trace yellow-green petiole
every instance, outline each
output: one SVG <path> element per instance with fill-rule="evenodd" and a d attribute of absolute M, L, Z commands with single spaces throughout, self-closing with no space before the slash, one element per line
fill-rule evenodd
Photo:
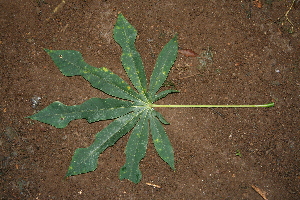
<path fill-rule="evenodd" d="M 234 108 L 251 107 L 273 107 L 274 105 L 274 103 L 268 103 L 270 104 L 256 105 L 163 105 L 151 104 L 150 107 L 183 107 L 194 108 L 198 107 L 207 108 L 215 108 L 219 107 L 230 108 Z"/>

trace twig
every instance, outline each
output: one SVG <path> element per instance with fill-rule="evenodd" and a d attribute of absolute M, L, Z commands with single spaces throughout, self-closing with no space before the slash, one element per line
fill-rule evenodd
<path fill-rule="evenodd" d="M 252 185 L 252 189 L 256 191 L 264 200 L 268 200 L 266 196 L 267 193 L 256 186 L 254 185 Z"/>
<path fill-rule="evenodd" d="M 292 9 L 295 2 L 295 0 L 293 0 L 293 1 L 290 6 L 286 13 L 281 17 L 279 17 L 277 21 L 280 22 L 282 18 L 285 18 L 286 22 L 287 20 L 288 22 L 291 26 L 291 33 L 293 33 L 294 26 L 290 19 L 289 20 L 288 15 L 291 10 Z"/>
<path fill-rule="evenodd" d="M 156 188 L 161 188 L 161 186 L 154 184 L 150 183 L 147 183 L 145 184 L 153 187 Z"/>

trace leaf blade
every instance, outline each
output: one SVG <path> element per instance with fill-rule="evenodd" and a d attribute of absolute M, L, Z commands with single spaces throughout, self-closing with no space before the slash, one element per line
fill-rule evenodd
<path fill-rule="evenodd" d="M 119 174 L 119 178 L 120 180 L 125 179 L 127 179 L 135 183 L 139 183 L 142 178 L 142 174 L 140 168 L 139 170 L 139 165 L 140 161 L 145 157 L 148 142 L 149 128 L 147 123 L 148 121 L 147 114 L 148 116 L 147 111 L 146 112 L 145 110 L 140 119 L 133 130 L 127 143 L 125 152 L 126 156 L 126 162 L 122 167 L 120 170 Z"/>
<path fill-rule="evenodd" d="M 97 134 L 94 142 L 89 147 L 85 148 L 80 148 L 76 149 L 71 162 L 68 170 L 65 177 L 76 175 L 93 171 L 97 168 L 98 158 L 101 153 L 108 147 L 113 145 L 116 141 L 130 131 L 138 120 L 140 112 L 135 113 L 130 113 L 123 116 L 115 120 Z"/>
<path fill-rule="evenodd" d="M 155 94 L 152 102 L 153 103 L 162 98 L 166 97 L 168 94 L 173 93 L 177 93 L 180 91 L 176 90 L 165 90 L 157 94 Z"/>
<path fill-rule="evenodd" d="M 113 119 L 119 117 L 135 110 L 134 103 L 111 98 L 104 99 L 98 98 L 92 98 L 79 105 L 68 106 L 58 101 L 54 102 L 42 110 L 35 114 L 31 116 L 27 117 L 28 118 L 39 121 L 44 123 L 49 124 L 57 128 L 63 128 L 67 126 L 70 121 L 77 119 L 86 119 L 90 123 L 102 120 Z"/>
<path fill-rule="evenodd" d="M 91 66 L 85 62 L 80 52 L 72 50 L 54 50 L 44 49 L 48 54 L 62 73 L 66 76 L 72 76 L 79 75 L 83 77 L 90 82 L 92 86 L 110 95 L 123 99 L 134 101 L 140 101 L 140 95 L 135 91 L 121 78 L 117 75 L 112 72 L 108 69 L 104 67 L 98 68 Z"/>
<path fill-rule="evenodd" d="M 137 33 L 136 29 L 132 26 L 122 14 L 119 14 L 115 26 L 113 30 L 114 36 L 114 40 L 120 45 L 122 49 L 122 53 L 121 60 L 124 68 L 126 72 L 132 83 L 137 90 L 140 94 L 144 94 L 147 89 L 147 81 L 145 72 L 143 64 L 141 57 L 134 44 L 136 39 Z M 144 101 L 146 98 L 144 95 Z"/>
<path fill-rule="evenodd" d="M 173 148 L 169 139 L 164 129 L 164 128 L 160 122 L 156 117 L 156 115 L 154 112 L 150 118 L 150 130 L 152 137 L 153 142 L 156 150 L 161 158 L 174 170 L 175 170 L 174 157 L 174 153 Z"/>
<path fill-rule="evenodd" d="M 166 121 L 166 120 L 161 113 L 153 109 L 152 113 L 153 111 L 153 116 L 154 114 L 156 118 L 157 117 L 161 123 L 166 124 L 164 125 L 169 125 L 170 123 Z"/>
<path fill-rule="evenodd" d="M 151 76 L 150 81 L 149 88 L 149 92 L 150 96 L 154 96 L 160 88 L 165 81 L 168 75 L 170 70 L 176 59 L 177 54 L 178 50 L 178 45 L 177 36 L 175 36 L 166 44 L 160 53 L 156 62 L 156 64 Z"/>

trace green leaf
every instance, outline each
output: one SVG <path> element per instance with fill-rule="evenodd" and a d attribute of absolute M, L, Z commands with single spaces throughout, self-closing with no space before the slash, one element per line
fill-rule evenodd
<path fill-rule="evenodd" d="M 118 14 L 118 18 L 113 31 L 115 41 L 120 45 L 122 49 L 122 53 L 121 60 L 124 68 L 126 72 L 132 83 L 139 93 L 142 94 L 146 93 L 147 85 L 147 81 L 145 72 L 141 57 L 136 48 L 134 43 L 137 35 L 137 31 L 125 18 L 122 14 Z M 147 101 L 145 95 L 143 100 Z"/>
<path fill-rule="evenodd" d="M 156 150 L 161 158 L 175 171 L 174 153 L 169 139 L 162 124 L 169 124 L 161 114 L 153 109 L 155 107 L 269 107 L 274 106 L 274 103 L 259 105 L 157 105 L 152 103 L 178 90 L 167 90 L 158 92 L 165 81 L 176 58 L 178 49 L 177 35 L 167 43 L 159 55 L 154 69 L 150 79 L 149 87 L 147 89 L 147 81 L 145 71 L 140 54 L 136 50 L 135 43 L 137 32 L 135 28 L 128 22 L 122 14 L 119 14 L 114 30 L 114 39 L 122 47 L 122 53 L 121 60 L 124 68 L 135 89 L 130 87 L 124 80 L 105 67 L 99 68 L 92 67 L 84 61 L 80 52 L 69 50 L 53 50 L 45 49 L 62 73 L 66 76 L 73 76 L 80 75 L 90 82 L 92 86 L 110 95 L 121 99 L 116 99 L 110 98 L 106 99 L 94 98 L 88 100 L 80 105 L 69 106 L 57 101 L 51 104 L 36 114 L 28 117 L 54 126 L 58 128 L 63 128 L 67 126 L 70 121 L 77 119 L 85 119 L 90 123 L 101 120 L 116 119 L 97 134 L 94 141 L 88 148 L 78 148 L 74 154 L 68 170 L 66 176 L 76 175 L 93 171 L 97 168 L 98 159 L 100 154 L 108 147 L 114 145 L 117 140 L 132 130 L 125 152 L 126 154 L 126 162 L 120 170 L 119 175 L 119 179 L 128 179 L 137 184 L 142 179 L 142 174 L 139 168 L 139 162 L 145 157 L 148 142 L 149 132 L 151 133 L 153 142 Z"/>
<path fill-rule="evenodd" d="M 153 142 L 156 150 L 161 158 L 167 163 L 168 163 L 170 167 L 174 170 L 175 170 L 174 159 L 174 154 L 172 146 L 168 137 L 162 125 L 158 119 L 156 117 L 156 113 L 152 113 L 152 115 L 150 118 L 150 130 L 152 137 Z"/>
<path fill-rule="evenodd" d="M 135 183 L 141 182 L 140 181 L 142 177 L 142 174 L 139 168 L 139 164 L 141 160 L 145 157 L 148 141 L 149 126 L 148 123 L 148 116 L 147 118 L 148 112 L 146 111 L 145 110 L 141 118 L 133 130 L 128 141 L 125 152 L 126 154 L 126 162 L 124 166 L 120 169 L 119 178 L 122 179 L 127 179 Z"/>
<path fill-rule="evenodd" d="M 168 94 L 173 93 L 177 93 L 180 91 L 176 90 L 165 90 L 161 92 L 155 95 L 154 94 L 154 98 L 152 102 L 153 103 L 162 98 L 166 97 Z"/>
<path fill-rule="evenodd" d="M 100 154 L 107 148 L 112 145 L 120 138 L 130 131 L 134 127 L 140 116 L 141 111 L 139 112 L 135 112 L 127 114 L 115 120 L 111 123 L 105 128 L 96 135 L 96 138 L 92 145 L 86 148 L 77 148 L 74 154 L 66 176 L 76 175 L 93 171 L 97 168 L 98 158 Z"/>
<path fill-rule="evenodd" d="M 90 82 L 92 86 L 110 95 L 123 99 L 134 101 L 141 101 L 141 96 L 135 91 L 121 78 L 115 74 L 105 67 L 97 68 L 89 65 L 84 61 L 80 52 L 72 50 L 54 50 L 44 49 L 51 57 L 54 62 L 60 70 L 65 76 L 72 76 L 79 75 L 83 76 L 86 80 Z"/>
<path fill-rule="evenodd" d="M 166 121 L 166 120 L 163 116 L 162 114 L 157 111 L 153 109 L 152 112 L 159 120 L 160 122 L 166 125 L 170 124 L 170 123 Z"/>
<path fill-rule="evenodd" d="M 176 36 L 168 42 L 160 53 L 156 62 L 156 64 L 151 76 L 150 80 L 149 91 L 150 96 L 154 96 L 156 93 L 158 91 L 165 81 L 168 75 L 170 70 L 176 59 L 178 48 L 177 36 Z"/>
<path fill-rule="evenodd" d="M 28 117 L 29 118 L 45 123 L 49 124 L 57 128 L 63 128 L 67 126 L 70 121 L 77 119 L 86 119 L 90 123 L 97 121 L 117 118 L 123 115 L 133 111 L 137 109 L 132 102 L 115 99 L 111 98 L 105 99 L 96 98 L 92 98 L 80 105 L 67 106 L 62 103 L 57 101 L 51 104 L 47 107 L 37 113 L 33 115 Z"/>

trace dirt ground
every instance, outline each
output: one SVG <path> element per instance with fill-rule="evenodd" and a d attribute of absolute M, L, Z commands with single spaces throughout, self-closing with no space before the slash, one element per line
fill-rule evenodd
<path fill-rule="evenodd" d="M 1 199 L 216 199 L 261 200 L 300 199 L 300 154 L 299 150 L 300 132 L 299 124 L 300 98 L 300 2 L 291 0 L 228 0 L 147 0 L 143 1 L 129 0 L 64 0 L 23 0 L 7 1 L 1 0 L 0 5 L 1 11 L 1 36 L 0 40 L 1 70 L 0 121 Z M 164 45 L 178 32 L 179 46 L 184 49 L 190 49 L 198 53 L 199 57 L 189 57 L 179 54 L 166 84 L 181 91 L 160 100 L 157 104 L 263 104 L 275 102 L 275 108 L 217 108 L 213 109 L 179 108 L 157 108 L 171 124 L 165 127 L 175 151 L 176 171 L 172 171 L 158 156 L 151 141 L 146 156 L 140 164 L 144 179 L 138 184 L 118 179 L 118 171 L 125 162 L 124 149 L 128 139 L 128 134 L 100 155 L 98 169 L 90 173 L 64 178 L 75 149 L 90 146 L 95 134 L 108 125 L 109 121 L 103 121 L 90 124 L 83 120 L 74 120 L 65 129 L 57 129 L 49 125 L 23 118 L 37 112 L 56 100 L 68 105 L 80 104 L 92 97 L 109 97 L 93 87 L 81 77 L 64 77 L 42 48 L 74 50 L 81 51 L 86 62 L 95 67 L 106 67 L 127 80 L 120 61 L 121 49 L 111 36 L 118 12 L 122 13 L 138 31 L 137 48 L 141 54 L 149 78 L 158 54 Z M 32 99 L 42 98 L 39 104 L 33 104 Z"/>

